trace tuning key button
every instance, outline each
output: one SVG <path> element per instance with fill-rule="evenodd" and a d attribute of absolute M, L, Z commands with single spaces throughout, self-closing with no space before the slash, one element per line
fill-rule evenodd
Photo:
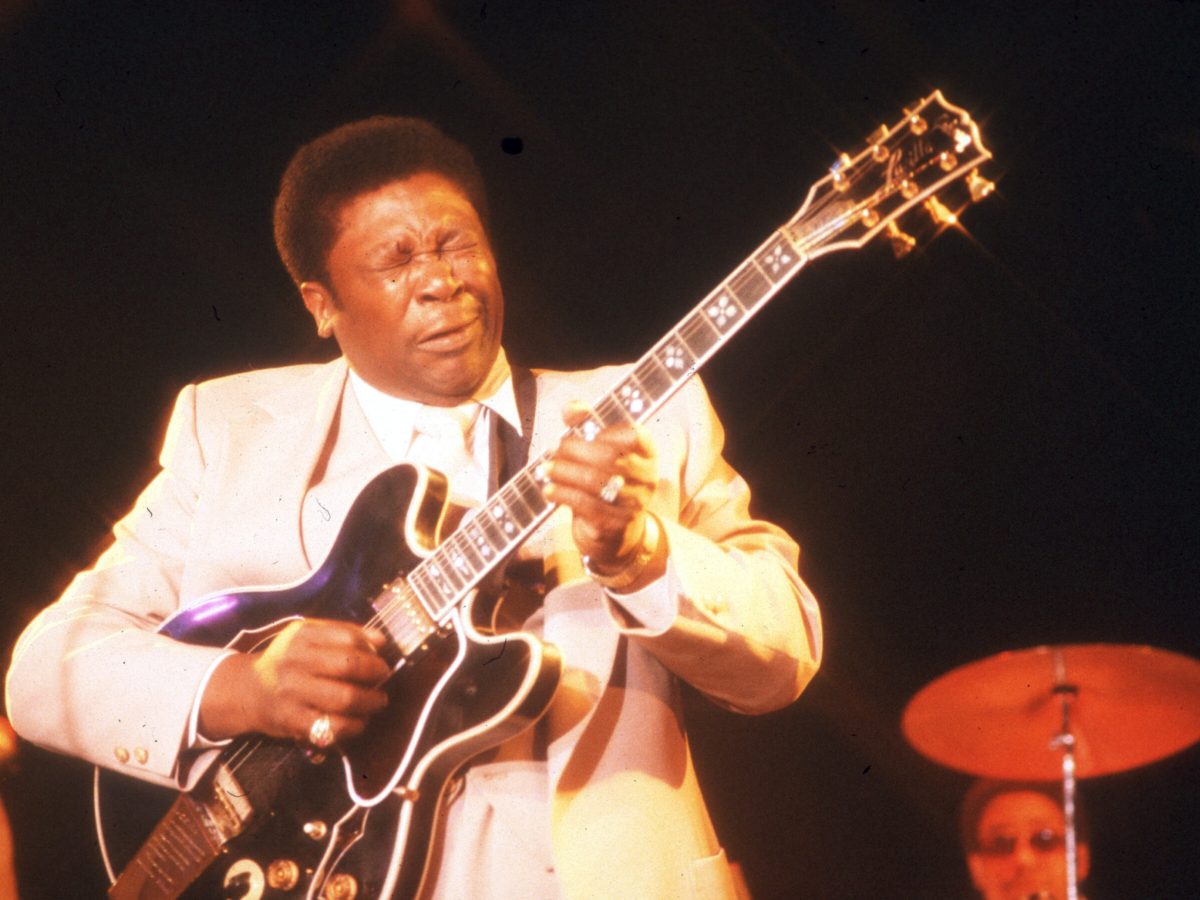
<path fill-rule="evenodd" d="M 896 258 L 900 258 L 908 254 L 915 247 L 916 241 L 912 236 L 902 231 L 893 220 L 887 223 L 886 232 Z"/>
<path fill-rule="evenodd" d="M 934 196 L 930 196 L 924 203 L 925 208 L 929 213 L 935 225 L 942 226 L 955 224 L 958 217 Z"/>
<path fill-rule="evenodd" d="M 967 178 L 967 184 L 969 193 L 972 201 L 976 202 L 984 198 L 994 191 L 995 186 L 994 182 L 980 176 L 977 169 L 973 169 Z"/>
<path fill-rule="evenodd" d="M 291 890 L 299 883 L 300 875 L 300 867 L 295 861 L 287 859 L 280 859 L 272 862 L 268 868 L 266 875 L 266 879 L 268 886 L 276 890 L 287 891 Z"/>

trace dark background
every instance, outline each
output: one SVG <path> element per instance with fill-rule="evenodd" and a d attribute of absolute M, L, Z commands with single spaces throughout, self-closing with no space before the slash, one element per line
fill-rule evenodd
<path fill-rule="evenodd" d="M 969 778 L 929 763 L 903 743 L 898 718 L 913 693 L 949 668 L 1003 651 L 1048 643 L 1140 642 L 1197 656 L 1197 337 L 1198 166 L 1197 3 L 1029 4 L 1026 12 L 943 1 L 571 3 L 9 2 L 0 7 L 0 289 L 3 312 L 3 636 L 7 642 L 104 544 L 106 532 L 151 474 L 171 397 L 189 380 L 326 354 L 274 253 L 268 220 L 277 178 L 297 144 L 340 122 L 377 111 L 428 116 L 474 148 L 491 187 L 495 241 L 508 298 L 510 353 L 531 365 L 572 366 L 636 358 L 791 213 L 836 156 L 935 86 L 974 113 L 995 156 L 996 194 L 964 216 L 969 235 L 951 231 L 899 264 L 884 245 L 816 260 L 704 373 L 729 432 L 728 455 L 756 489 L 757 512 L 786 526 L 804 545 L 803 572 L 822 600 L 828 648 L 824 668 L 797 705 L 749 720 L 688 700 L 695 753 L 721 836 L 759 897 L 960 897 L 970 892 L 955 840 L 954 807 Z M 1094 823 L 1092 898 L 1200 897 L 1196 748 L 1147 768 L 1084 782 L 1080 793 Z M 21 882 L 31 897 L 98 897 L 102 883 L 88 812 L 88 769 L 27 746 L 3 789 L 14 819 Z"/>

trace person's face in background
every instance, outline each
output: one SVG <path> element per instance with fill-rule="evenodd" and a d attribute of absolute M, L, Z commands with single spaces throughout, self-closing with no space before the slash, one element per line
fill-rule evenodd
<path fill-rule="evenodd" d="M 1045 795 L 1034 791 L 1018 791 L 996 795 L 985 806 L 978 822 L 975 848 L 968 852 L 967 859 L 973 883 L 985 900 L 1027 900 L 1031 897 L 1064 899 L 1066 895 L 1065 819 L 1061 807 Z M 1077 847 L 1077 875 L 1081 881 L 1087 874 L 1090 854 L 1087 845 L 1080 843 Z"/>

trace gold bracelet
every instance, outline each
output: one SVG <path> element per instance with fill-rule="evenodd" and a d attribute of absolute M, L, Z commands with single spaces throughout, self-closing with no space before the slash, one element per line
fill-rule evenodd
<path fill-rule="evenodd" d="M 589 576 L 602 587 L 613 590 L 622 590 L 635 583 L 657 552 L 661 536 L 660 526 L 655 516 L 647 512 L 642 539 L 636 552 L 626 565 L 613 574 L 602 574 L 593 569 L 589 557 L 583 556 L 583 565 Z"/>

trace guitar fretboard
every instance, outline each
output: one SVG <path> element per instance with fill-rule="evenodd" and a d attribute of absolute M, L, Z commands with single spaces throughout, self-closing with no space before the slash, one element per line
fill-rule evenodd
<path fill-rule="evenodd" d="M 952 106 L 936 91 L 913 107 L 891 128 L 881 127 L 854 159 L 843 153 L 828 175 L 813 185 L 801 210 L 786 225 L 773 233 L 629 370 L 617 385 L 590 408 L 587 418 L 572 430 L 589 441 L 605 427 L 646 421 L 813 257 L 832 250 L 859 248 L 887 228 L 900 254 L 910 249 L 914 240 L 897 229 L 896 220 L 922 202 L 942 228 L 957 217 L 935 201 L 937 191 L 965 176 L 973 200 L 987 195 L 992 187 L 974 168 L 992 156 L 980 143 L 978 128 L 964 109 Z M 403 597 L 379 611 L 386 624 L 401 627 L 408 643 L 420 644 L 424 636 L 448 625 L 451 615 L 470 590 L 519 545 L 555 508 L 544 499 L 542 466 L 552 451 L 547 451 L 531 461 L 390 591 Z"/>

